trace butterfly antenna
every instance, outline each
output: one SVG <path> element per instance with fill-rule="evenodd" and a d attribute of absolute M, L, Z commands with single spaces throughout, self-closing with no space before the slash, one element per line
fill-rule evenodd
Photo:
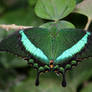
<path fill-rule="evenodd" d="M 39 80 L 40 72 L 38 70 L 36 79 L 35 84 L 37 86 L 39 86 Z"/>

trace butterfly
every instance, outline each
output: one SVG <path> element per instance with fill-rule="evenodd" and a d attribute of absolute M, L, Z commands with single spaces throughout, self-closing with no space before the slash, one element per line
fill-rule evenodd
<path fill-rule="evenodd" d="M 32 67 L 36 69 L 37 69 L 37 76 L 35 84 L 38 86 L 39 84 L 39 76 L 41 72 L 47 72 L 52 71 L 58 74 L 62 74 L 63 79 L 62 82 L 62 86 L 66 87 L 66 81 L 65 74 L 67 70 L 71 70 L 72 68 L 72 66 L 76 66 L 78 63 L 79 62 L 84 60 L 85 59 L 89 59 L 87 58 L 92 57 L 92 34 L 90 31 L 86 31 L 77 29 L 65 29 L 55 30 L 51 30 L 44 28 L 25 28 L 27 29 L 22 29 L 10 35 L 6 38 L 1 41 L 0 44 L 0 51 L 4 51 L 8 52 L 13 53 L 13 54 L 23 58 L 23 59 L 27 60 L 28 64 Z"/>

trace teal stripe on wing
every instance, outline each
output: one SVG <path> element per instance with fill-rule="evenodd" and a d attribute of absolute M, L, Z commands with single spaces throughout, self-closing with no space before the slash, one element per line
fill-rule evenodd
<path fill-rule="evenodd" d="M 70 48 L 66 50 L 58 57 L 56 59 L 55 63 L 59 63 L 68 58 L 71 58 L 72 57 L 83 49 L 86 44 L 87 44 L 88 36 L 91 35 L 90 32 L 87 32 L 83 37 L 82 39 L 78 41 L 75 45 Z"/>
<path fill-rule="evenodd" d="M 43 52 L 43 51 L 38 48 L 33 44 L 32 43 L 27 37 L 25 33 L 24 33 L 22 29 L 19 33 L 21 34 L 21 41 L 23 45 L 28 52 L 34 56 L 35 56 L 43 61 L 45 61 L 45 63 L 49 63 L 49 61 L 47 57 Z"/>

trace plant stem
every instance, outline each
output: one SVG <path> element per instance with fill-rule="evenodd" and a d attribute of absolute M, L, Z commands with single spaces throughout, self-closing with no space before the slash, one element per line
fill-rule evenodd
<path fill-rule="evenodd" d="M 89 16 L 88 19 L 88 20 L 86 25 L 84 29 L 84 30 L 88 30 L 89 27 L 92 21 L 92 20 Z"/>
<path fill-rule="evenodd" d="M 6 31 L 13 30 L 17 30 L 21 29 L 32 28 L 34 26 L 21 26 L 20 24 L 20 26 L 13 24 L 10 25 L 2 24 L 0 26 L 1 29 L 5 29 Z"/>

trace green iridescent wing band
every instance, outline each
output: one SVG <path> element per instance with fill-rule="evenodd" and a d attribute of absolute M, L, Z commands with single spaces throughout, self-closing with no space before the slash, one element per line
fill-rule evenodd
<path fill-rule="evenodd" d="M 21 31 L 16 32 L 8 37 L 8 38 L 5 39 L 0 42 L 0 51 L 4 51 L 9 52 L 25 59 L 28 60 L 32 58 L 34 59 L 38 59 L 38 61 L 40 60 L 42 62 L 48 64 L 49 62 L 49 61 L 46 55 L 44 55 L 43 51 L 41 51 L 37 45 L 38 43 L 39 45 L 43 40 L 43 42 L 47 40 L 47 42 L 48 44 L 49 39 L 48 41 L 47 36 L 48 34 L 44 36 L 44 35 L 41 35 L 46 33 L 46 29 L 34 28 L 30 29 L 32 28 L 28 29 L 25 29 L 25 33 L 24 34 L 24 30 L 19 30 Z M 45 42 L 43 46 L 43 44 L 42 43 L 43 47 L 45 45 L 45 46 L 44 49 L 46 46 L 46 44 Z M 39 42 L 36 42 L 36 37 L 38 37 L 37 40 Z M 27 49 L 31 48 L 31 51 Z M 32 41 L 34 43 L 31 43 L 31 39 Z M 29 38 L 32 37 L 32 39 Z M 36 46 L 38 47 L 36 48 L 35 46 Z M 46 40 L 45 40 L 43 39 L 47 39 Z M 36 45 L 35 45 L 33 44 L 37 44 Z M 43 59 L 44 56 L 44 61 Z M 42 38 L 40 37 L 42 36 Z M 40 40 L 42 39 L 42 41 Z M 28 46 L 29 45 L 31 46 Z"/>
<path fill-rule="evenodd" d="M 34 56 L 38 57 L 38 59 L 42 59 L 42 61 L 44 61 L 46 63 L 49 61 L 47 56 L 42 52 L 44 51 L 42 51 L 38 48 L 33 45 L 35 44 L 31 44 L 33 43 L 28 39 L 26 35 L 23 31 L 22 29 L 19 33 L 21 34 L 21 41 L 23 45 L 28 52 Z"/>
<path fill-rule="evenodd" d="M 57 56 L 56 63 L 60 63 L 61 62 L 65 59 L 70 57 L 71 58 L 72 57 L 79 52 L 84 48 L 88 41 L 88 36 L 92 35 L 90 34 L 92 33 L 88 32 L 82 37 L 83 38 L 79 40 L 75 45 L 70 48 L 66 50 L 58 57 Z"/>

